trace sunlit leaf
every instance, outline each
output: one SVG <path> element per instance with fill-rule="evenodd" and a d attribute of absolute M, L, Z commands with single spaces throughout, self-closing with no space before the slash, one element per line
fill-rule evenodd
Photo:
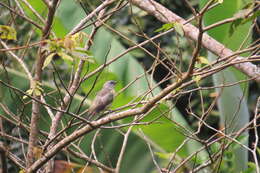
<path fill-rule="evenodd" d="M 31 95 L 33 94 L 33 89 L 28 89 L 26 92 L 26 94 Z M 26 95 L 24 95 L 23 98 L 24 99 L 28 98 L 28 96 Z"/>
<path fill-rule="evenodd" d="M 198 76 L 193 77 L 193 79 L 197 84 L 201 79 L 201 75 L 196 75 Z"/>
<path fill-rule="evenodd" d="M 62 59 L 66 60 L 73 61 L 73 58 L 69 55 L 63 52 L 59 52 L 57 53 Z"/>
<path fill-rule="evenodd" d="M 85 37 L 89 36 L 85 33 L 83 32 L 79 32 L 71 36 L 71 39 L 75 42 L 77 46 L 81 46 L 79 45 L 83 44 L 84 40 L 84 36 Z"/>
<path fill-rule="evenodd" d="M 43 93 L 40 92 L 42 91 L 37 88 L 35 88 L 34 91 L 35 96 L 39 96 Z"/>
<path fill-rule="evenodd" d="M 164 24 L 161 28 L 156 29 L 155 32 L 166 31 L 172 29 L 174 27 L 174 23 L 168 23 Z"/>
<path fill-rule="evenodd" d="M 195 64 L 196 69 L 197 68 L 201 68 L 202 66 L 202 64 L 197 62 Z"/>
<path fill-rule="evenodd" d="M 203 57 L 204 56 L 200 56 L 196 59 L 198 59 L 199 63 L 204 64 L 210 65 L 208 64 L 210 64 L 207 58 Z"/>
<path fill-rule="evenodd" d="M 72 37 L 65 37 L 63 43 L 65 49 L 67 49 L 71 50 L 75 49 L 76 43 L 75 41 L 70 38 Z"/>
<path fill-rule="evenodd" d="M 17 34 L 15 29 L 9 26 L 5 25 L 0 25 L 0 38 L 2 39 L 13 40 L 17 40 L 16 34 L 17 36 Z"/>
<path fill-rule="evenodd" d="M 174 24 L 174 28 L 176 31 L 180 36 L 184 36 L 184 34 L 183 25 L 181 23 L 175 22 Z"/>
<path fill-rule="evenodd" d="M 167 153 L 155 152 L 155 154 L 161 158 L 165 159 L 169 159 L 172 155 L 172 153 Z"/>
<path fill-rule="evenodd" d="M 182 24 L 181 24 L 177 22 L 171 22 L 173 23 L 168 23 L 164 24 L 161 28 L 156 29 L 155 32 L 166 31 L 170 30 L 170 29 L 174 28 L 177 33 L 182 36 L 184 36 L 184 33 Z"/>
<path fill-rule="evenodd" d="M 21 173 L 25 173 L 27 172 L 23 169 L 22 169 L 18 172 Z"/>
<path fill-rule="evenodd" d="M 56 53 L 51 53 L 51 54 L 47 56 L 44 62 L 42 69 L 43 69 L 49 65 L 53 58 Z"/>

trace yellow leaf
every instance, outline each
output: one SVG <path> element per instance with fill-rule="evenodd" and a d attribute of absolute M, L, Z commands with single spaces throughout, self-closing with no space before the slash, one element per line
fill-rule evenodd
<path fill-rule="evenodd" d="M 52 53 L 48 55 L 44 62 L 42 69 L 43 69 L 48 66 L 56 53 Z"/>
<path fill-rule="evenodd" d="M 38 147 L 33 147 L 33 150 L 34 158 L 38 159 L 42 156 L 43 150 L 42 148 Z"/>
<path fill-rule="evenodd" d="M 208 66 L 209 62 L 208 59 L 204 58 L 206 57 L 201 56 L 197 58 L 200 63 L 203 64 L 207 64 Z"/>
<path fill-rule="evenodd" d="M 26 91 L 26 92 L 28 95 L 32 95 L 33 93 L 33 89 L 31 88 Z M 23 98 L 24 99 L 28 98 L 28 96 L 26 95 L 24 95 Z"/>
<path fill-rule="evenodd" d="M 76 45 L 80 46 L 78 45 L 82 44 L 84 39 L 83 40 L 84 36 L 84 33 L 83 32 L 79 32 L 71 36 L 71 38 L 76 44 Z"/>
<path fill-rule="evenodd" d="M 37 88 L 35 88 L 34 91 L 35 96 L 40 96 L 41 94 L 41 90 L 40 90 Z"/>
<path fill-rule="evenodd" d="M 57 54 L 62 58 L 65 60 L 73 61 L 73 58 L 69 55 L 63 52 L 58 52 Z"/>
<path fill-rule="evenodd" d="M 25 173 L 27 172 L 23 169 L 22 169 L 18 172 L 21 173 Z"/>
<path fill-rule="evenodd" d="M 16 34 L 17 36 L 17 34 L 15 29 L 9 26 L 4 25 L 0 25 L 0 38 L 2 39 L 13 40 L 17 40 Z"/>
<path fill-rule="evenodd" d="M 197 83 L 201 80 L 201 76 L 199 75 L 194 77 L 193 76 L 193 80 Z"/>
<path fill-rule="evenodd" d="M 76 41 L 72 39 L 70 38 L 72 37 L 65 37 L 63 43 L 63 44 L 66 50 L 67 49 L 71 50 L 75 49 L 76 43 Z"/>

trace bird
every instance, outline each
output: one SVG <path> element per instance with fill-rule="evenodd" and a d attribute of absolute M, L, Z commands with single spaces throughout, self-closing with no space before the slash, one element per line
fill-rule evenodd
<path fill-rule="evenodd" d="M 103 111 L 109 107 L 113 101 L 115 93 L 115 92 L 114 88 L 117 82 L 113 80 L 108 80 L 110 81 L 105 82 L 102 89 L 97 93 L 93 101 L 88 110 L 88 113 L 86 118 L 87 120 L 91 120 L 94 116 Z"/>

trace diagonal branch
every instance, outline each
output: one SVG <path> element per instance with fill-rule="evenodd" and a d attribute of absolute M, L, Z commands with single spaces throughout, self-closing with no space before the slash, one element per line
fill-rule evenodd
<path fill-rule="evenodd" d="M 185 34 L 185 36 L 193 40 L 197 41 L 199 33 L 199 29 L 193 25 L 188 23 L 187 22 L 186 20 L 173 13 L 173 12 L 156 2 L 152 0 L 129 0 L 132 4 L 140 8 L 145 11 L 151 15 L 155 16 L 157 19 L 164 23 L 177 22 L 183 24 L 183 30 Z M 211 52 L 216 55 L 222 58 L 227 57 L 228 57 L 234 54 L 235 53 L 231 50 L 227 48 L 222 44 L 208 35 L 207 34 L 203 34 L 202 46 L 203 46 Z M 248 76 L 253 78 L 257 81 L 259 82 L 260 80 L 260 68 L 259 68 L 255 65 L 249 62 L 243 62 L 245 63 L 234 64 L 235 69 L 236 68 Z M 235 62 L 243 60 L 245 60 L 246 59 L 240 56 L 237 56 L 233 61 Z"/>

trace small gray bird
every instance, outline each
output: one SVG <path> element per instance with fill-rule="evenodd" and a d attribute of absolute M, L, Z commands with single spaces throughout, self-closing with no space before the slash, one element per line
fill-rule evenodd
<path fill-rule="evenodd" d="M 109 80 L 111 81 L 108 81 L 104 84 L 102 89 L 99 91 L 94 99 L 93 103 L 91 105 L 88 110 L 88 115 L 87 119 L 89 120 L 93 118 L 92 117 L 104 110 L 113 102 L 115 92 L 114 87 L 116 83 L 117 82 L 113 80 Z"/>

